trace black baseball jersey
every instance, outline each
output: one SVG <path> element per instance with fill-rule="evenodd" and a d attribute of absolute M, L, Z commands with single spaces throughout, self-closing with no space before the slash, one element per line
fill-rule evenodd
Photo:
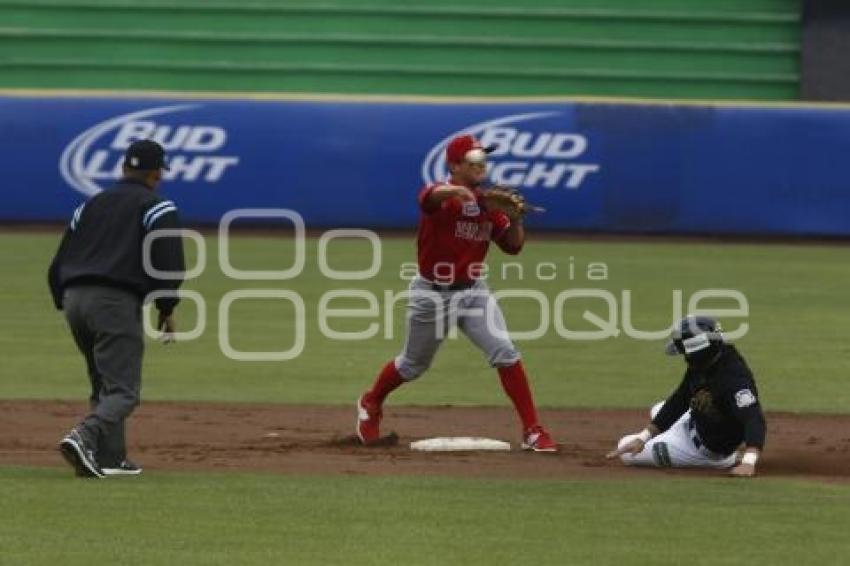
<path fill-rule="evenodd" d="M 722 345 L 720 356 L 714 364 L 704 369 L 688 368 L 680 385 L 670 396 L 653 420 L 653 424 L 663 432 L 669 428 L 690 408 L 697 433 L 705 446 L 711 451 L 725 455 L 731 454 L 743 441 L 748 446 L 763 448 L 766 431 L 765 420 L 752 372 L 736 348 L 730 345 Z"/>
<path fill-rule="evenodd" d="M 73 214 L 48 273 L 48 279 L 54 303 L 58 309 L 62 309 L 62 295 L 65 288 L 76 285 L 103 285 L 125 289 L 143 298 L 151 291 L 178 289 L 183 279 L 160 279 L 146 274 L 143 262 L 143 240 L 149 232 L 159 229 L 178 229 L 180 225 L 176 207 L 172 201 L 164 200 L 143 184 L 131 179 L 122 179 L 117 185 L 100 193 L 78 207 Z M 154 239 L 150 252 L 151 266 L 157 270 L 182 273 L 185 269 L 182 242 L 180 237 L 163 237 Z M 170 314 L 178 302 L 176 297 L 156 299 L 156 307 L 164 314 Z"/>

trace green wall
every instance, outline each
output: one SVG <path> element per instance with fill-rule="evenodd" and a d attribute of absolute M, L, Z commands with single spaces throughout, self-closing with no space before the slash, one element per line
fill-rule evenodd
<path fill-rule="evenodd" d="M 678 98 L 792 100 L 799 97 L 799 0 L 547 0 L 533 2 L 486 0 L 412 2 L 407 0 L 337 0 L 314 2 L 83 0 L 0 0 L 0 87 L 80 88 L 472 95 L 585 95 Z"/>

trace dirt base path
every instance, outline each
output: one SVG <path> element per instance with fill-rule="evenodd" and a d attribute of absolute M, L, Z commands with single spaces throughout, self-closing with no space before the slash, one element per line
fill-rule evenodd
<path fill-rule="evenodd" d="M 594 478 L 681 474 L 723 475 L 719 472 L 624 469 L 618 462 L 608 462 L 602 457 L 624 433 L 639 429 L 646 420 L 646 412 L 631 410 L 542 410 L 542 418 L 562 448 L 558 454 L 529 454 L 518 450 L 518 433 L 513 412 L 510 408 L 423 407 L 387 407 L 384 431 L 397 431 L 401 438 L 395 446 L 363 447 L 353 443 L 354 407 L 160 402 L 145 402 L 130 419 L 128 429 L 130 455 L 148 470 L 200 470 L 264 471 L 297 474 L 433 475 L 547 479 Z M 850 417 L 775 413 L 768 414 L 768 446 L 759 467 L 760 475 L 806 478 L 828 481 L 850 481 Z M 64 466 L 56 447 L 59 438 L 85 413 L 84 403 L 45 401 L 0 401 L 0 465 Z M 515 448 L 510 452 L 435 454 L 409 451 L 409 441 L 436 436 L 481 436 L 506 440 Z"/>

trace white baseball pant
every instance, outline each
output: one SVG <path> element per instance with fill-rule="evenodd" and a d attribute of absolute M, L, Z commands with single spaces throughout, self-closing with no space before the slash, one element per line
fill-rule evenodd
<path fill-rule="evenodd" d="M 691 411 L 688 410 L 666 431 L 650 439 L 645 445 L 643 450 L 637 454 L 624 454 L 619 457 L 626 465 L 665 467 L 696 467 L 720 469 L 726 469 L 736 466 L 736 453 L 727 456 L 715 453 L 705 447 L 699 439 L 692 421 Z M 639 436 L 635 434 L 622 437 L 618 443 L 619 449 Z M 664 402 L 659 402 L 653 406 L 650 412 L 650 417 L 654 418 Z"/>

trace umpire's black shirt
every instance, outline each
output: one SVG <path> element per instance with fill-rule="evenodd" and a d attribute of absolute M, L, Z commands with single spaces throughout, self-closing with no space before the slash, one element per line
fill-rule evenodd
<path fill-rule="evenodd" d="M 705 446 L 714 452 L 726 455 L 731 454 L 743 440 L 747 445 L 763 449 L 766 431 L 765 421 L 753 375 L 743 358 L 732 345 L 722 345 L 720 356 L 714 364 L 704 369 L 688 368 L 680 385 L 671 395 L 653 420 L 653 424 L 663 432 L 671 427 L 689 408 L 699 436 Z"/>
<path fill-rule="evenodd" d="M 48 278 L 52 296 L 57 309 L 62 309 L 62 295 L 65 288 L 76 285 L 104 285 L 128 290 L 142 299 L 151 291 L 178 289 L 183 279 L 168 280 L 151 277 L 145 271 L 143 261 L 143 239 L 152 230 L 181 228 L 176 207 L 173 202 L 159 197 L 156 192 L 134 179 L 125 178 L 109 189 L 103 191 L 78 207 L 75 211 L 48 272 Z M 180 237 L 162 237 L 154 240 L 150 253 L 150 263 L 156 270 L 182 273 L 185 269 L 182 242 Z M 158 310 L 167 315 L 171 313 L 179 300 L 174 296 L 155 300 Z"/>

